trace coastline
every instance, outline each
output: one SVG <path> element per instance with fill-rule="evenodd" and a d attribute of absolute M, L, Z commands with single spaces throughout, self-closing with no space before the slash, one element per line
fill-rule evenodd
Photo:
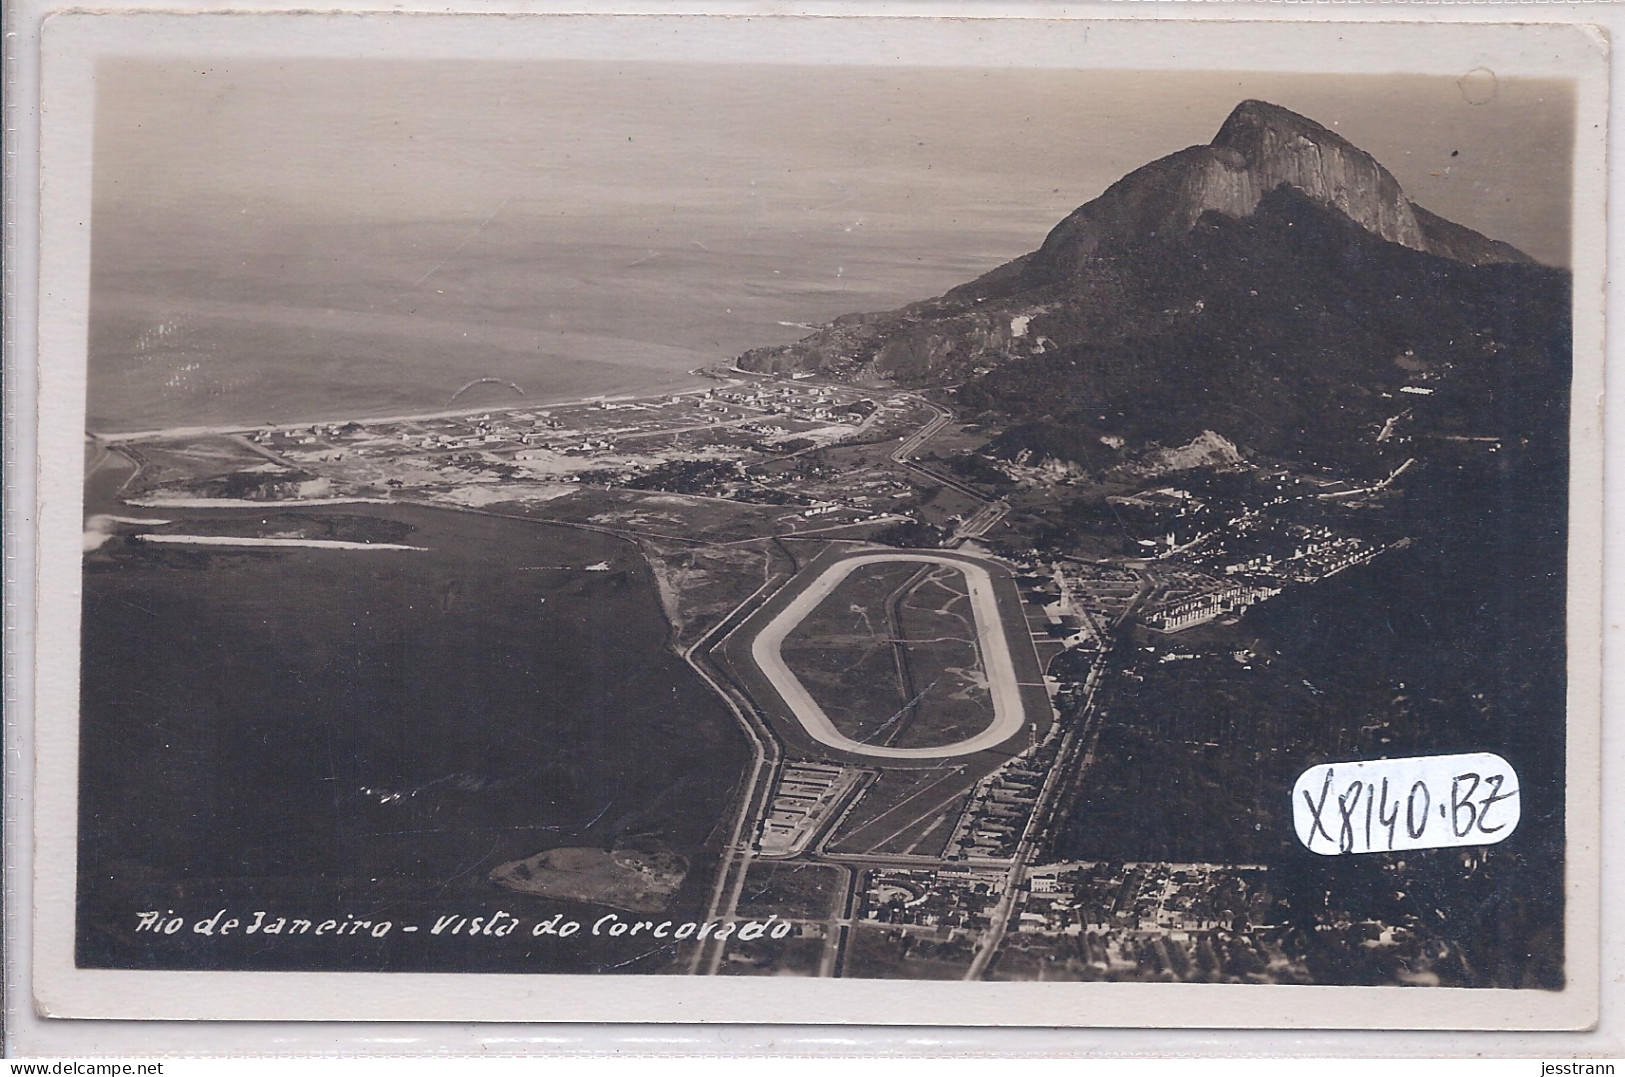
<path fill-rule="evenodd" d="M 365 424 L 395 423 L 466 417 L 481 414 L 503 414 L 540 408 L 564 408 L 585 406 L 601 402 L 618 403 L 646 399 L 652 396 L 691 396 L 705 392 L 711 385 L 700 384 L 684 389 L 599 394 L 563 399 L 551 399 L 539 396 L 514 403 L 465 407 L 379 416 L 361 416 L 351 413 L 329 418 L 313 418 L 273 423 L 239 423 L 124 431 L 86 430 L 87 436 L 102 444 L 111 445 L 135 441 L 242 434 L 260 431 L 290 431 L 314 425 L 353 421 Z M 687 373 L 696 378 L 714 382 L 714 376 L 695 372 L 704 368 L 696 368 Z M 747 374 L 730 367 L 717 367 L 732 374 Z"/>

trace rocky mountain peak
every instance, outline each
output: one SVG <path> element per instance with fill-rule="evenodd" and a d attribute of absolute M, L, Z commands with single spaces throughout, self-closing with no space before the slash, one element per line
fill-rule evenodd
<path fill-rule="evenodd" d="M 1214 146 L 1228 146 L 1239 151 L 1251 162 L 1256 164 L 1267 156 L 1267 148 L 1271 142 L 1285 142 L 1300 138 L 1315 142 L 1348 144 L 1341 136 L 1313 120 L 1285 108 L 1258 99 L 1248 99 L 1239 103 L 1226 118 L 1212 142 Z"/>
<path fill-rule="evenodd" d="M 1038 249 L 942 295 L 893 312 L 845 316 L 796 344 L 754 350 L 739 359 L 744 369 L 784 373 L 835 367 L 882 380 L 921 383 L 943 376 L 977 376 L 1013 357 L 1045 356 L 1126 332 L 1126 325 L 1151 333 L 1153 326 L 1216 324 L 1207 307 L 1226 310 L 1224 296 L 1250 303 L 1263 294 L 1282 295 L 1305 282 L 1250 279 L 1292 265 L 1329 295 L 1348 291 L 1383 273 L 1453 273 L 1440 259 L 1466 266 L 1532 262 L 1523 252 L 1417 207 L 1383 164 L 1333 130 L 1281 106 L 1250 99 L 1235 106 L 1210 142 L 1175 151 L 1126 175 L 1054 226 Z M 1190 294 L 1173 295 L 1173 277 L 1187 282 Z M 1287 307 L 1295 320 L 1306 304 Z M 1369 266 L 1357 272 L 1347 268 L 1358 261 Z"/>
<path fill-rule="evenodd" d="M 1423 229 L 1396 179 L 1375 159 L 1334 132 L 1316 122 L 1284 108 L 1256 100 L 1246 100 L 1232 111 L 1211 143 L 1215 147 L 1237 151 L 1245 161 L 1261 193 L 1286 182 L 1314 200 L 1339 211 L 1384 239 L 1418 250 L 1429 249 Z"/>
<path fill-rule="evenodd" d="M 1265 101 L 1242 101 L 1225 119 L 1210 144 L 1186 148 L 1133 171 L 1060 222 L 1025 269 L 1025 284 L 1071 273 L 1105 247 L 1183 235 L 1207 212 L 1240 218 L 1251 215 L 1265 194 L 1285 183 L 1389 242 L 1467 262 L 1514 262 L 1524 255 L 1479 236 L 1480 244 L 1437 244 L 1391 172 L 1343 136 L 1304 116 Z"/>
<path fill-rule="evenodd" d="M 1070 276 L 1103 250 L 1185 235 L 1206 212 L 1240 218 L 1253 214 L 1264 195 L 1285 184 L 1391 243 L 1471 264 L 1530 261 L 1522 252 L 1427 212 L 1409 201 L 1395 177 L 1368 153 L 1325 126 L 1285 108 L 1259 100 L 1245 100 L 1234 108 L 1210 143 L 1181 150 L 1133 171 L 1062 221 L 1022 266 L 1018 286 L 1032 286 Z"/>

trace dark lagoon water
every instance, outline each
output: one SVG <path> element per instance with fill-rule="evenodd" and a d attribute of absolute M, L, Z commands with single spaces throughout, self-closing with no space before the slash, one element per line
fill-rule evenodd
<path fill-rule="evenodd" d="M 87 558 L 84 594 L 79 962 L 98 967 L 210 968 L 221 967 L 524 971 L 659 970 L 672 952 L 644 939 L 495 937 L 458 938 L 429 932 L 438 916 L 507 913 L 530 922 L 558 913 L 589 922 L 608 911 L 500 890 L 486 878 L 492 866 L 557 846 L 660 848 L 686 855 L 695 866 L 667 915 L 698 913 L 717 831 L 747 755 L 742 735 L 721 702 L 664 646 L 667 628 L 645 565 L 631 544 L 565 528 L 431 508 L 350 506 L 323 515 L 368 518 L 357 526 L 390 528 L 427 552 L 142 549 L 117 539 Z M 252 915 L 392 921 L 398 928 L 383 938 L 160 935 L 135 931 L 139 911 L 173 911 L 191 923 L 222 909 L 248 923 Z"/>

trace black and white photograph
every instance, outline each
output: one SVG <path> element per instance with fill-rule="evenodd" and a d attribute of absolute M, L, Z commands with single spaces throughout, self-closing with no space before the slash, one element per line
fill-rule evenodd
<path fill-rule="evenodd" d="M 83 351 L 71 422 L 43 426 L 82 539 L 55 552 L 74 590 L 40 592 L 64 617 L 61 687 L 54 793 L 72 812 L 36 869 L 53 872 L 62 984 L 106 974 L 227 973 L 249 995 L 272 973 L 384 983 L 526 984 L 541 1021 L 552 982 L 678 994 L 717 981 L 738 1000 L 795 990 L 866 1002 L 848 1020 L 887 1022 L 887 988 L 1050 1000 L 1009 1022 L 1093 1023 L 1081 999 L 1155 1000 L 1146 985 L 1271 989 L 1255 1023 L 1319 988 L 1369 988 L 1358 1023 L 1409 1025 L 1438 1000 L 1502 999 L 1534 1026 L 1583 1026 L 1595 1005 L 1594 843 L 1595 779 L 1575 751 L 1597 737 L 1595 589 L 1594 498 L 1600 351 L 1599 262 L 1575 254 L 1602 233 L 1575 193 L 1601 149 L 1581 117 L 1607 63 L 1579 31 L 1505 27 L 1509 54 L 1549 30 L 1567 66 L 1341 69 L 1306 50 L 1297 69 L 1238 70 L 1222 50 L 1140 65 L 1081 49 L 1076 64 L 938 53 L 930 62 L 812 62 L 772 52 L 517 56 L 241 48 L 208 36 L 89 57 L 83 156 L 57 173 L 86 191 L 82 306 L 61 335 Z M 1200 1012 L 1156 1010 L 1117 1023 L 1203 1024 Z M 1102 28 L 1155 53 L 1159 26 Z"/>

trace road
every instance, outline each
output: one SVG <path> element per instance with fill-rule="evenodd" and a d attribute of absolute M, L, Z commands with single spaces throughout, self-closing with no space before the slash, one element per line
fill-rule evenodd
<path fill-rule="evenodd" d="M 981 980 L 999 948 L 1020 895 L 1028 863 L 1039 850 L 1041 833 L 1047 828 L 1063 783 L 1062 776 L 1072 769 L 1072 762 L 1081 747 L 1089 743 L 1094 732 L 1094 697 L 1106 659 L 1106 651 L 1100 651 L 1087 677 L 1084 703 L 1078 713 L 1084 720 L 1065 734 L 1060 748 L 1047 774 L 1006 877 L 1005 888 L 964 978 L 968 980 Z"/>
<path fill-rule="evenodd" d="M 844 891 L 838 916 L 830 923 L 818 975 L 822 978 L 832 978 L 841 974 L 849 936 L 858 899 L 857 882 L 861 875 L 861 869 L 851 868 L 841 868 L 844 878 Z"/>
<path fill-rule="evenodd" d="M 906 637 L 903 623 L 902 604 L 931 569 L 923 565 L 888 595 L 885 604 L 888 636 L 890 640 L 896 678 L 899 687 L 901 707 L 881 743 L 887 745 L 895 744 L 911 724 L 918 712 L 920 700 L 909 657 L 909 641 Z"/>
<path fill-rule="evenodd" d="M 937 483 L 948 487 L 980 503 L 981 507 L 957 526 L 951 540 L 955 544 L 984 535 L 1004 517 L 1010 507 L 1001 499 L 992 501 L 981 491 L 957 478 L 921 464 L 913 458 L 926 443 L 952 421 L 954 413 L 949 409 L 912 393 L 907 398 L 933 410 L 934 414 L 930 421 L 901 444 L 890 454 L 893 462 Z"/>
<path fill-rule="evenodd" d="M 741 793 L 740 804 L 719 868 L 705 918 L 713 921 L 730 917 L 737 906 L 754 852 L 754 844 L 749 835 L 766 813 L 769 789 L 781 761 L 781 747 L 755 715 L 750 701 L 731 686 L 720 681 L 699 658 L 715 637 L 719 639 L 737 629 L 745 613 L 754 608 L 778 582 L 771 577 L 696 642 L 681 653 L 684 660 L 722 697 L 750 738 L 752 749 L 752 769 Z M 716 974 L 727 946 L 705 942 L 696 947 L 691 957 L 690 973 Z"/>
<path fill-rule="evenodd" d="M 894 462 L 935 482 L 953 489 L 981 503 L 986 503 L 989 499 L 974 487 L 950 475 L 945 474 L 917 462 L 912 458 L 926 443 L 952 421 L 954 414 L 950 409 L 914 394 L 906 394 L 907 398 L 935 411 L 932 419 L 891 453 L 891 458 Z"/>
<path fill-rule="evenodd" d="M 714 676 L 700 656 L 736 631 L 747 615 L 768 598 L 778 581 L 769 579 L 683 653 L 682 657 L 726 702 L 751 739 L 753 758 L 751 772 L 740 795 L 739 806 L 707 907 L 707 919 L 715 922 L 733 917 L 754 853 L 752 834 L 767 812 L 770 791 L 782 760 L 782 750 L 746 695 Z M 933 418 L 892 452 L 892 460 L 907 465 L 902 457 L 917 450 L 953 419 L 951 411 L 917 397 L 912 398 L 934 410 Z M 716 975 L 726 950 L 726 944 L 706 942 L 693 949 L 689 972 Z M 820 974 L 838 974 L 838 960 L 844 949 L 846 926 L 842 926 Z M 849 873 L 846 917 L 849 922 L 856 872 Z"/>
<path fill-rule="evenodd" d="M 907 466 L 911 464 L 911 457 L 928 441 L 952 420 L 953 414 L 949 409 L 909 393 L 909 398 L 933 410 L 935 414 L 927 424 L 908 438 L 890 454 L 894 462 Z"/>
<path fill-rule="evenodd" d="M 953 540 L 956 544 L 985 534 L 1002 519 L 1009 510 L 1008 504 L 1001 499 L 984 505 L 959 525 L 953 536 Z"/>
<path fill-rule="evenodd" d="M 848 558 L 829 568 L 752 641 L 752 655 L 787 701 L 796 696 L 802 707 L 792 706 L 805 729 L 821 742 L 845 750 L 879 757 L 944 757 L 981 751 L 1019 733 L 1026 721 L 1018 682 L 987 570 L 961 556 L 934 556 L 922 550 Z M 955 745 L 909 750 L 859 744 L 841 736 L 787 668 L 778 679 L 768 672 L 786 632 L 813 610 L 859 562 L 909 560 L 950 564 L 960 568 L 970 586 L 983 659 L 990 681 L 1005 686 L 995 694 L 995 720 L 983 733 Z M 697 657 L 738 630 L 749 614 L 770 598 L 774 580 L 767 582 L 683 655 L 727 701 L 752 738 L 754 760 L 707 910 L 708 920 L 723 921 L 734 918 L 754 853 L 750 836 L 768 808 L 768 794 L 780 764 L 781 749 L 747 696 L 713 675 Z M 981 978 L 997 951 L 1015 907 L 1028 864 L 1036 854 L 1062 784 L 1059 776 L 1090 732 L 1095 676 L 1092 672 L 1084 708 L 1086 721 L 1067 735 L 1055 764 L 1047 775 L 1008 872 L 1006 889 L 967 978 Z M 843 975 L 846 950 L 861 897 L 859 886 L 865 868 L 933 867 L 943 863 L 940 858 L 893 854 L 833 854 L 823 850 L 824 835 L 819 835 L 801 861 L 841 869 L 845 882 L 838 912 L 828 921 L 828 936 L 817 970 L 822 978 Z M 992 500 L 968 484 L 915 463 L 911 458 L 954 419 L 953 411 L 922 398 L 910 397 L 933 411 L 931 419 L 890 453 L 893 462 L 974 499 L 981 506 L 960 524 L 953 535 L 956 542 L 980 537 L 998 523 L 1010 508 L 1003 500 Z M 728 945 L 706 942 L 695 949 L 690 966 L 692 972 L 715 975 L 719 970 Z M 960 863 L 965 866 L 1006 867 L 1006 862 Z"/>

